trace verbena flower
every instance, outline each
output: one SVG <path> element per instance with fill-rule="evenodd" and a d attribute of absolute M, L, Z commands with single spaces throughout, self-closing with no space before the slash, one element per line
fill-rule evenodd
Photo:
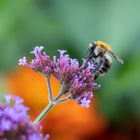
<path fill-rule="evenodd" d="M 67 51 L 63 50 L 57 50 L 60 52 L 60 56 L 56 61 L 55 59 L 52 63 L 53 70 L 53 74 L 60 82 L 61 83 L 68 84 L 72 79 L 74 74 L 77 74 L 79 69 L 79 63 L 76 59 L 72 59 L 68 56 L 70 55 L 65 55 L 63 54 Z"/>
<path fill-rule="evenodd" d="M 35 47 L 33 51 L 30 52 L 33 53 L 35 56 L 35 58 L 29 63 L 26 62 L 26 57 L 24 57 L 20 59 L 19 60 L 19 65 L 23 65 L 28 67 L 36 71 L 42 72 L 43 73 L 47 75 L 51 74 L 52 71 L 51 66 L 51 61 L 49 56 L 45 54 L 47 53 L 43 52 L 42 54 L 42 49 L 45 47 L 39 46 L 41 47 L 36 46 L 38 47 Z"/>
<path fill-rule="evenodd" d="M 38 125 L 33 125 L 33 124 L 30 120 L 29 116 L 28 116 L 27 112 L 29 109 L 23 105 L 23 100 L 20 98 L 15 96 L 9 95 L 4 95 L 3 100 L 5 101 L 0 101 L 0 140 L 48 140 L 49 136 L 50 135 L 46 135 L 45 138 L 41 132 L 41 127 L 38 123 Z"/>
<path fill-rule="evenodd" d="M 76 99 L 77 103 L 81 104 L 84 107 L 89 107 L 90 100 L 91 100 L 93 96 L 93 92 L 91 91 L 96 90 L 101 86 L 99 85 L 98 84 L 94 82 L 93 75 L 90 71 L 91 70 L 87 68 L 86 70 L 82 70 L 84 71 L 77 73 L 79 74 L 75 76 L 71 82 L 71 85 L 69 90 L 70 94 L 71 97 L 75 99 Z M 88 103 L 85 103 L 86 102 Z"/>
<path fill-rule="evenodd" d="M 44 52 L 43 53 L 41 52 L 43 48 L 42 46 L 40 47 L 36 47 L 35 46 L 34 51 L 30 52 L 33 53 L 35 55 L 35 59 L 31 59 L 33 60 L 29 63 L 26 63 L 26 60 L 24 56 L 22 60 L 21 58 L 18 63 L 31 68 L 34 70 L 41 72 L 46 75 L 50 75 L 51 74 L 57 78 L 60 82 L 61 84 L 65 85 L 65 89 L 63 94 L 67 93 L 66 95 L 70 98 L 76 100 L 76 102 L 84 107 L 89 107 L 90 101 L 92 99 L 93 95 L 93 91 L 98 89 L 101 86 L 96 83 L 95 82 L 93 77 L 94 77 L 93 69 L 95 69 L 95 65 L 92 63 L 87 63 L 85 58 L 84 60 L 83 58 L 83 62 L 81 66 L 80 66 L 78 61 L 79 60 L 70 58 L 69 55 L 65 54 L 66 52 L 66 50 L 58 50 L 60 54 L 59 58 L 57 58 L 54 55 L 52 61 L 49 56 Z"/>

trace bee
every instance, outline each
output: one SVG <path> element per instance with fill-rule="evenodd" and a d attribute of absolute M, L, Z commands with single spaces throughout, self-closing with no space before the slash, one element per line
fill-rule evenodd
<path fill-rule="evenodd" d="M 108 71 L 111 67 L 112 63 L 112 58 L 113 58 L 119 62 L 119 63 L 123 64 L 123 60 L 119 58 L 116 54 L 114 54 L 110 46 L 106 43 L 102 41 L 96 41 L 98 42 L 94 42 L 90 44 L 89 43 L 89 48 L 87 58 L 87 62 L 89 62 L 95 64 L 94 74 L 95 72 L 94 80 L 99 77 L 102 76 L 104 76 Z"/>

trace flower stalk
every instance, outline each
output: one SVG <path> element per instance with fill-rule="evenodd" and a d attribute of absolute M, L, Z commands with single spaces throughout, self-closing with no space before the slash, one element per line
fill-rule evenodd
<path fill-rule="evenodd" d="M 52 91 L 50 81 L 50 76 L 48 75 L 44 77 L 46 77 L 46 78 L 48 89 L 48 96 L 49 102 L 51 102 L 53 98 L 52 93 Z"/>
<path fill-rule="evenodd" d="M 40 122 L 46 115 L 49 111 L 54 105 L 51 101 L 39 115 L 35 120 L 33 123 L 36 124 Z"/>
<path fill-rule="evenodd" d="M 35 120 L 33 123 L 36 124 L 40 122 L 47 114 L 52 108 L 53 106 L 58 104 L 59 103 L 63 102 L 70 99 L 71 98 L 66 98 L 60 99 L 60 98 L 63 94 L 65 90 L 65 85 L 63 84 L 61 84 L 60 92 L 59 93 L 55 99 L 52 98 L 52 90 L 50 84 L 50 79 L 51 78 L 47 77 L 47 82 L 49 94 L 49 103 L 39 115 Z"/>
<path fill-rule="evenodd" d="M 54 98 L 55 103 L 63 94 L 65 90 L 65 86 L 66 88 L 65 84 L 61 84 L 60 92 L 59 93 L 55 99 Z"/>

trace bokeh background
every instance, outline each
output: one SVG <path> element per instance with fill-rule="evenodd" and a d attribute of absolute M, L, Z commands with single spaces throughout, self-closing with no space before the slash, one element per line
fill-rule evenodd
<path fill-rule="evenodd" d="M 45 46 L 46 53 L 51 56 L 58 55 L 57 49 L 66 49 L 71 57 L 81 60 L 86 54 L 88 44 L 93 41 L 102 40 L 110 44 L 115 53 L 119 55 L 124 61 L 124 65 L 121 65 L 114 61 L 112 68 L 106 76 L 97 80 L 98 83 L 101 83 L 102 88 L 96 92 L 92 107 L 88 109 L 84 109 L 73 102 L 69 102 L 59 105 L 52 110 L 44 120 L 42 123 L 44 127 L 44 133 L 50 133 L 51 137 L 50 140 L 115 140 L 140 140 L 140 134 L 140 62 L 140 1 L 138 0 L 58 0 L 0 0 L 0 93 L 12 93 L 20 96 L 25 99 L 25 104 L 30 107 L 30 114 L 33 120 L 45 106 L 47 103 L 47 89 L 44 77 L 24 67 L 18 67 L 18 61 L 21 56 L 28 56 L 29 60 L 33 56 L 29 53 L 33 48 L 34 46 L 41 45 Z M 52 77 L 51 82 L 55 93 L 59 92 L 59 83 Z"/>

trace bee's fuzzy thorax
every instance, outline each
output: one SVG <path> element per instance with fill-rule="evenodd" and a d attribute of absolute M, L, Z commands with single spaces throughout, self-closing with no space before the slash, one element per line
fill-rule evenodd
<path fill-rule="evenodd" d="M 104 48 L 105 49 L 110 50 L 108 51 L 112 51 L 111 47 L 106 43 L 102 41 L 97 41 L 96 43 L 96 47 L 100 46 Z"/>

